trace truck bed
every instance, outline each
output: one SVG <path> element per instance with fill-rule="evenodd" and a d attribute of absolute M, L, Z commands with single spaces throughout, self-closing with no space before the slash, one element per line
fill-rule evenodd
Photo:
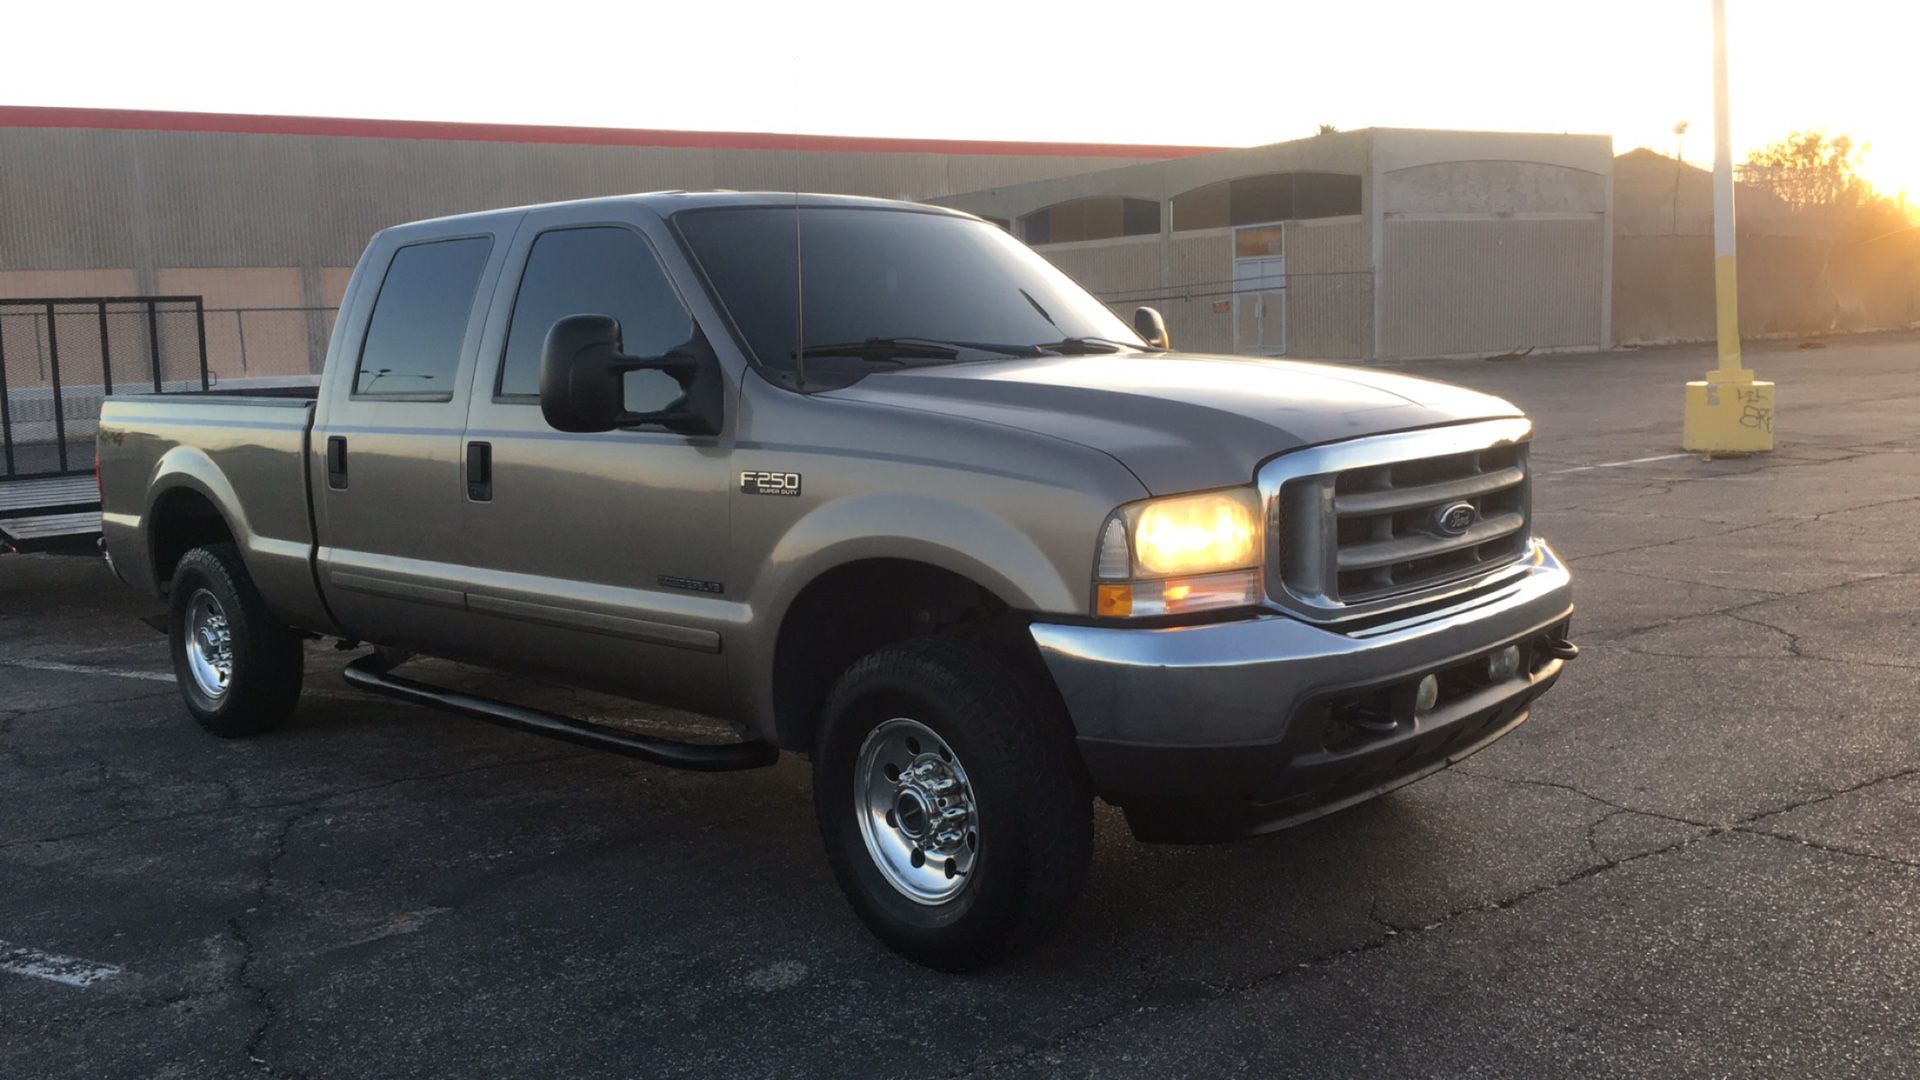
<path fill-rule="evenodd" d="M 308 440 L 317 389 L 306 385 L 111 397 L 104 402 L 100 422 L 100 477 L 106 498 L 101 510 L 101 534 L 118 573 L 134 586 L 152 591 L 167 568 L 157 567 L 144 530 L 150 515 L 179 509 L 173 502 L 199 500 L 224 518 L 263 592 L 290 623 L 318 600 L 309 564 L 314 538 L 307 489 Z"/>

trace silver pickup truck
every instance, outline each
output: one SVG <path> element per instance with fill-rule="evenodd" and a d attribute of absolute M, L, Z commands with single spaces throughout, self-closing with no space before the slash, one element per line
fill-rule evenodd
<path fill-rule="evenodd" d="M 672 192 L 503 210 L 407 224 L 376 235 L 350 280 L 318 390 L 110 398 L 99 426 L 105 550 L 117 575 L 168 603 L 173 659 L 188 711 L 222 737 L 263 733 L 296 707 L 306 638 L 371 645 L 345 674 L 367 690 L 681 768 L 765 767 L 786 750 L 811 757 L 817 816 L 833 871 L 860 917 L 893 948 L 935 967 L 964 968 L 1047 933 L 1070 911 L 1090 864 L 1095 796 L 1120 806 L 1142 840 L 1210 842 L 1280 828 L 1353 804 L 1457 762 L 1514 729 L 1573 656 L 1569 573 L 1530 528 L 1529 422 L 1507 401 L 1441 384 L 1351 367 L 1170 352 L 1160 316 L 1143 307 L 1128 326 L 1043 259 L 988 222 L 943 208 L 847 197 Z M 396 675 L 417 653 L 521 672 L 709 714 L 732 724 L 732 740 L 675 743 Z"/>

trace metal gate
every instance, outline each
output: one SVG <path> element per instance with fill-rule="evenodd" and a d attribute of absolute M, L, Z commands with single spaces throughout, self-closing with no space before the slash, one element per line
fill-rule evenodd
<path fill-rule="evenodd" d="M 0 482 L 90 474 L 102 400 L 113 393 L 155 393 L 209 389 L 204 303 L 200 296 L 138 296 L 0 300 Z"/>
<path fill-rule="evenodd" d="M 56 544 L 97 533 L 100 525 L 93 450 L 103 398 L 113 394 L 206 390 L 209 386 L 203 301 L 197 296 L 0 299 L 0 552 Z"/>

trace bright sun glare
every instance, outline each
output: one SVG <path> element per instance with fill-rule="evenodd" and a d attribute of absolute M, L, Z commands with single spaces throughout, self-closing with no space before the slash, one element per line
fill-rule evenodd
<path fill-rule="evenodd" d="M 1387 0 L 1366 4 L 1109 2 L 1091 18 L 1083 5 L 981 0 L 957 20 L 941 8 L 871 2 L 739 7 L 720 25 L 710 5 L 613 6 L 584 0 L 550 0 L 536 9 L 356 0 L 313 6 L 187 0 L 157 22 L 128 0 L 104 0 L 90 8 L 103 26 L 140 27 L 90 40 L 86 66 L 59 50 L 14 50 L 0 71 L 0 103 L 643 127 L 1032 140 L 1251 145 L 1309 135 L 1319 124 L 1612 133 L 1618 153 L 1643 145 L 1672 154 L 1676 121 L 1691 122 L 1683 152 L 1697 165 L 1711 161 L 1710 0 L 1656 0 L 1547 4 L 1532 0 Z M 1735 155 L 1806 129 L 1848 134 L 1869 145 L 1863 172 L 1882 192 L 1920 197 L 1920 126 L 1911 116 L 1911 42 L 1920 38 L 1920 6 L 1872 0 L 1729 0 Z M 57 40 L 71 31 L 65 8 L 31 4 L 8 14 L 14 40 Z M 361 63 L 372 40 L 422 43 L 403 66 L 376 72 Z M 613 48 L 585 63 L 560 28 L 588 24 Z M 503 25 L 529 46 L 502 78 Z"/>

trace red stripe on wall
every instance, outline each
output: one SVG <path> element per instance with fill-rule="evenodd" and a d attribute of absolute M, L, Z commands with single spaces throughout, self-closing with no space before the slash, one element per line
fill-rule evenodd
<path fill-rule="evenodd" d="M 0 106 L 0 128 L 42 128 L 313 136 L 667 148 L 1019 156 L 1104 157 L 1167 159 L 1216 152 L 1219 147 L 918 139 L 741 132 L 717 132 L 263 115 L 57 107 Z"/>

